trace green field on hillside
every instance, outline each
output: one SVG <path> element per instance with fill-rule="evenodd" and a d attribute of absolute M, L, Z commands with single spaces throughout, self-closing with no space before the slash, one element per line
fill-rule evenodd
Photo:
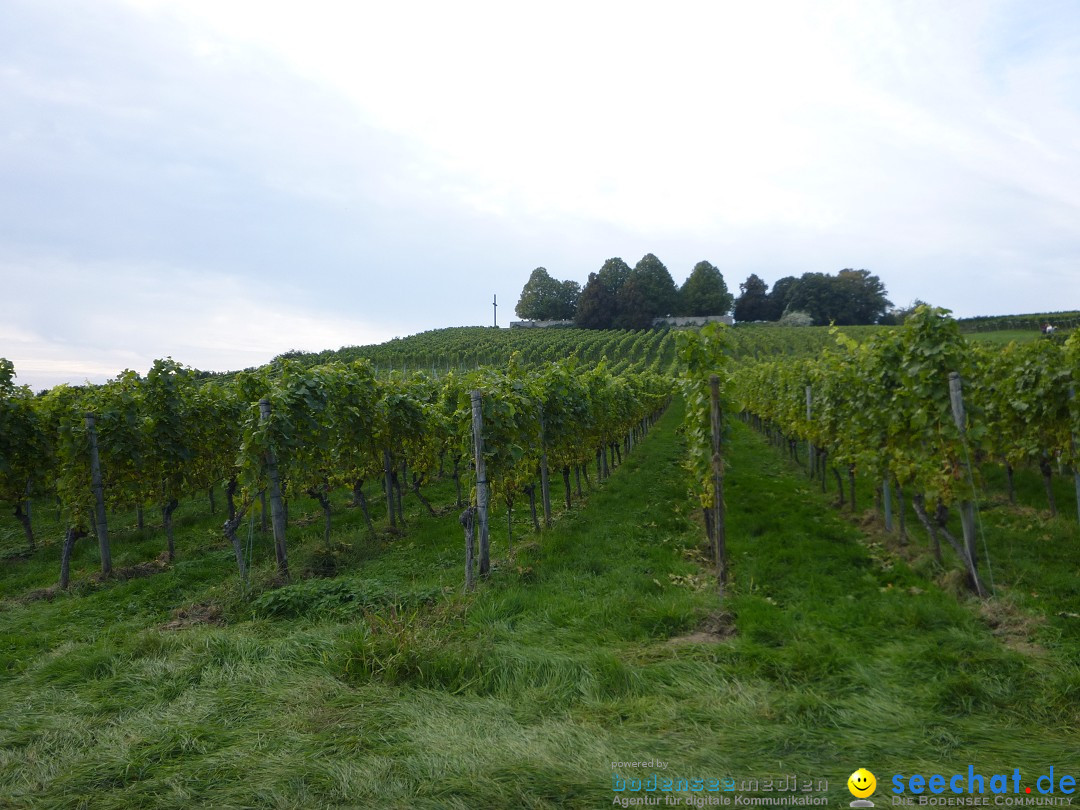
<path fill-rule="evenodd" d="M 474 808 L 611 806 L 620 780 L 649 777 L 656 768 L 627 768 L 613 763 L 663 761 L 662 775 L 688 779 L 758 779 L 758 788 L 769 777 L 826 778 L 829 804 L 848 803 L 845 778 L 860 765 L 878 774 L 878 806 L 887 802 L 891 774 L 1020 771 L 1029 782 L 1050 768 L 1077 776 L 1080 627 L 1080 551 L 1075 522 L 989 499 L 983 514 L 998 596 L 984 604 L 961 594 L 954 575 L 935 562 L 911 517 L 909 546 L 844 520 L 800 470 L 739 422 L 733 425 L 727 482 L 729 552 L 733 579 L 722 603 L 705 560 L 700 520 L 687 494 L 677 402 L 611 478 L 537 536 L 520 508 L 507 544 L 505 509 L 493 515 L 494 573 L 473 594 L 462 594 L 462 535 L 455 508 L 434 519 L 411 504 L 406 534 L 372 537 L 338 492 L 331 547 L 323 546 L 315 502 L 295 501 L 290 529 L 294 582 L 275 582 L 271 542 L 254 521 L 244 527 L 256 565 L 250 584 L 242 584 L 205 500 L 185 502 L 178 513 L 178 556 L 173 565 L 144 565 L 163 547 L 160 533 L 135 531 L 131 515 L 114 541 L 115 564 L 132 577 L 96 583 L 94 542 L 80 541 L 72 594 L 44 591 L 57 577 L 57 535 L 30 558 L 18 557 L 18 526 L 8 517 L 2 525 L 0 628 L 0 807 L 347 807 Z M 443 480 L 429 493 L 439 507 L 453 503 L 453 486 Z M 48 534 L 48 507 L 38 506 L 43 538 Z M 703 794 L 683 790 L 684 806 Z"/>
<path fill-rule="evenodd" d="M 289 352 L 274 359 L 270 366 L 277 367 L 288 361 L 307 366 L 338 361 L 369 360 L 379 375 L 416 372 L 438 376 L 451 372 L 463 372 L 486 365 L 503 366 L 513 360 L 526 366 L 552 362 L 574 357 L 582 364 L 591 365 L 604 361 L 613 372 L 634 369 L 667 373 L 675 370 L 676 334 L 686 330 L 667 327 L 647 330 L 596 330 L 569 328 L 527 328 L 453 327 L 434 330 L 369 346 L 353 346 L 319 352 Z M 738 325 L 729 331 L 731 355 L 739 360 L 776 356 L 810 356 L 835 345 L 836 339 L 828 327 L 788 327 L 756 323 Z M 844 334 L 858 341 L 894 327 L 864 326 L 843 327 Z"/>
<path fill-rule="evenodd" d="M 967 339 L 993 345 L 1004 345 L 1010 342 L 1025 343 L 1035 341 L 1043 336 L 1036 330 L 1012 330 L 1004 329 L 996 331 L 972 332 L 966 334 Z"/>

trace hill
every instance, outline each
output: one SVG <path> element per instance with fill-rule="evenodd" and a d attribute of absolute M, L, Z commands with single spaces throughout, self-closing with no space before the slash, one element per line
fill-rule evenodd
<path fill-rule="evenodd" d="M 641 330 L 591 330 L 571 328 L 532 329 L 503 329 L 492 327 L 452 327 L 429 331 L 379 344 L 346 347 L 314 353 L 295 351 L 277 356 L 270 364 L 277 366 L 287 359 L 308 366 L 339 360 L 369 359 L 379 373 L 423 371 L 437 375 L 450 371 L 462 372 L 486 365 L 504 366 L 515 353 L 520 364 L 533 365 L 574 357 L 584 364 L 596 364 L 604 358 L 615 373 L 630 368 L 668 373 L 674 368 L 676 328 Z M 733 352 L 736 357 L 753 357 L 769 355 L 811 355 L 836 342 L 826 327 L 782 327 L 770 324 L 747 324 L 732 329 Z M 857 326 L 844 328 L 843 332 L 859 340 L 888 327 Z"/>

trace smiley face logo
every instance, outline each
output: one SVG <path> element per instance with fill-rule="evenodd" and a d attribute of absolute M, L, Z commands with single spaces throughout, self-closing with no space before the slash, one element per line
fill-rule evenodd
<path fill-rule="evenodd" d="M 847 782 L 848 788 L 852 795 L 859 799 L 863 799 L 873 794 L 876 788 L 876 778 L 871 772 L 864 768 L 860 768 L 852 773 Z"/>

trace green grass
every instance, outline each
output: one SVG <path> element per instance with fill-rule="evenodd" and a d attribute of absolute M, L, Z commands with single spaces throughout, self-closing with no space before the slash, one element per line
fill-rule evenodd
<path fill-rule="evenodd" d="M 1044 482 L 1040 471 L 1036 466 L 1017 468 L 1014 472 L 1014 492 L 1016 503 L 1022 512 L 1049 519 L 1050 508 Z M 1073 475 L 1068 469 L 1060 470 L 1054 465 L 1051 483 L 1059 517 L 1068 525 L 1077 527 L 1077 499 Z M 999 463 L 987 463 L 981 468 L 982 485 L 977 500 L 991 508 L 997 508 L 1007 503 L 1007 484 L 1004 466 Z"/>
<path fill-rule="evenodd" d="M 998 598 L 988 603 L 994 607 L 1019 608 L 1020 612 L 1008 620 L 1013 623 L 1034 619 L 1033 637 L 1048 638 L 1052 647 L 1065 637 L 1073 648 L 1080 648 L 1080 621 L 1064 614 L 1080 614 L 1080 524 L 1077 519 L 1077 498 L 1072 474 L 1053 473 L 1052 485 L 1059 514 L 1051 516 L 1041 472 L 1034 468 L 1019 468 L 1014 472 L 1015 505 L 1008 504 L 1004 469 L 998 464 L 986 463 L 979 472 L 979 483 L 970 493 L 975 505 L 981 575 L 988 586 L 994 586 Z M 890 547 L 882 554 L 899 554 L 918 571 L 935 579 L 954 592 L 964 589 L 959 572 L 964 566 L 942 538 L 943 565 L 935 561 L 929 541 L 909 502 L 905 501 L 907 530 L 912 542 L 902 545 L 898 538 L 899 516 L 895 491 L 893 495 L 895 534 L 884 534 L 883 513 L 874 490 L 878 483 L 860 475 L 856 480 L 857 508 L 853 510 L 848 500 L 840 513 L 868 528 L 875 555 L 882 544 Z M 826 479 L 827 495 L 821 496 L 836 506 L 835 478 L 830 470 Z M 949 529 L 958 539 L 963 533 L 957 509 L 950 512 Z M 785 459 L 785 467 L 804 475 L 805 468 Z M 820 480 L 804 485 L 819 494 Z M 799 462 L 805 464 L 805 447 L 800 447 Z"/>
<path fill-rule="evenodd" d="M 519 507 L 513 555 L 506 549 L 504 512 L 493 517 L 494 572 L 473 595 L 461 593 L 462 534 L 454 511 L 438 520 L 411 511 L 406 536 L 368 538 L 355 511 L 337 509 L 333 551 L 323 550 L 318 523 L 289 529 L 293 571 L 335 569 L 338 577 L 301 579 L 272 590 L 269 542 L 255 530 L 256 572 L 246 594 L 203 502 L 184 505 L 175 566 L 151 577 L 79 587 L 53 601 L 21 602 L 20 594 L 55 581 L 57 547 L 2 564 L 0 616 L 0 807 L 307 807 L 526 808 L 611 806 L 612 761 L 661 759 L 672 777 L 762 777 L 789 774 L 828 779 L 830 804 L 851 801 L 843 781 L 860 764 L 877 773 L 881 802 L 891 773 L 1006 772 L 1018 766 L 1025 776 L 1076 767 L 1079 682 L 1077 620 L 1055 615 L 1076 602 L 1077 543 L 1023 523 L 1024 511 L 993 510 L 985 516 L 1004 589 L 998 611 L 1011 622 L 1011 635 L 996 634 L 978 605 L 936 586 L 943 573 L 921 555 L 905 556 L 843 520 L 799 472 L 741 424 L 734 424 L 727 485 L 732 580 L 723 611 L 702 560 L 701 526 L 686 493 L 677 404 L 611 479 L 539 537 L 530 535 Z M 163 630 L 175 607 L 213 604 L 228 623 Z M 126 564 L 150 559 L 163 547 L 159 536 L 117 533 Z M 95 544 L 83 540 L 75 568 L 82 582 L 95 567 Z M 726 639 L 686 635 L 732 621 L 737 633 Z M 452 500 L 450 484 L 432 489 L 436 504 Z M 315 509 L 298 501 L 293 517 Z"/>

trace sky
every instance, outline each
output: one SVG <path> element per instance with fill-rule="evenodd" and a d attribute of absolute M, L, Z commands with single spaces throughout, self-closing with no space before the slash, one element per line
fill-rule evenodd
<path fill-rule="evenodd" d="M 733 292 L 753 272 L 770 284 L 784 276 L 864 267 L 881 278 L 898 307 L 920 298 L 964 316 L 1080 309 L 1080 7 L 1075 2 L 828 0 L 757 2 L 360 2 L 245 0 L 0 0 L 0 355 L 15 362 L 17 381 L 35 388 L 106 379 L 129 367 L 144 373 L 157 357 L 169 356 L 199 369 L 226 370 L 262 364 L 281 352 L 366 344 L 440 327 L 492 323 L 492 297 L 498 295 L 498 324 L 505 327 L 533 267 L 582 283 L 611 256 L 634 262 L 656 253 L 680 285 L 700 259 L 716 264 Z"/>

